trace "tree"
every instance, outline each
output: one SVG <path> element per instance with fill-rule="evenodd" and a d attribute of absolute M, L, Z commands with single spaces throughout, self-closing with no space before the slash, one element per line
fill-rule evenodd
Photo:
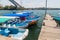
<path fill-rule="evenodd" d="M 21 8 L 17 8 L 17 10 L 24 10 L 26 8 L 22 7 Z"/>
<path fill-rule="evenodd" d="M 9 6 L 9 10 L 15 10 L 17 8 L 15 6 L 11 5 Z"/>
<path fill-rule="evenodd" d="M 9 6 L 7 5 L 3 8 L 6 10 L 10 9 L 9 8 Z"/>

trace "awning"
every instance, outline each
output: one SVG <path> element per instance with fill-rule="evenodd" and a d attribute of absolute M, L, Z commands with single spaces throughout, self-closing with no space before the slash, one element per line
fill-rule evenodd
<path fill-rule="evenodd" d="M 21 17 L 25 17 L 30 15 L 30 12 L 24 12 L 20 13 L 15 13 L 9 14 L 5 14 L 2 16 L 16 16 Z"/>
<path fill-rule="evenodd" d="M 0 23 L 3 23 L 9 20 L 10 19 L 12 18 L 0 18 Z"/>

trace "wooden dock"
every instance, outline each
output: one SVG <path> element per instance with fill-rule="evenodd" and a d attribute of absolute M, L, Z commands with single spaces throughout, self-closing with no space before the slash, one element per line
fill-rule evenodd
<path fill-rule="evenodd" d="M 60 40 L 60 29 L 59 29 L 56 27 L 51 27 L 52 25 L 51 26 L 47 26 L 48 23 L 51 23 L 49 22 L 45 22 L 47 23 L 44 27 L 43 25 L 38 39 L 39 40 Z M 53 25 L 55 23 L 51 20 L 49 20 L 52 22 Z"/>
<path fill-rule="evenodd" d="M 41 32 L 39 36 L 39 39 L 37 40 L 60 40 L 60 29 L 50 27 L 44 26 L 42 26 Z"/>
<path fill-rule="evenodd" d="M 0 40 L 16 40 L 10 37 L 7 37 L 0 35 Z"/>

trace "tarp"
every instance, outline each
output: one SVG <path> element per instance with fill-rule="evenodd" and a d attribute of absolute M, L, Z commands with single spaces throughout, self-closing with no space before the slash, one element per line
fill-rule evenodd
<path fill-rule="evenodd" d="M 29 15 L 27 14 L 5 14 L 2 16 L 15 16 L 24 17 Z"/>
<path fill-rule="evenodd" d="M 0 18 L 0 23 L 2 23 L 7 21 L 12 18 Z"/>
<path fill-rule="evenodd" d="M 31 12 L 23 12 L 21 13 L 17 13 L 7 14 L 2 15 L 4 16 L 15 16 L 24 17 L 29 16 Z"/>

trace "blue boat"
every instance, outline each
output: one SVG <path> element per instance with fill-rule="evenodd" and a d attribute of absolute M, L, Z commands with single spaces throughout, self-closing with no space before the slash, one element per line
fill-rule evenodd
<path fill-rule="evenodd" d="M 31 17 L 27 17 L 26 20 L 26 21 L 30 21 L 30 22 L 39 20 L 40 18 L 40 16 L 29 16 Z"/>
<path fill-rule="evenodd" d="M 54 20 L 59 21 L 60 21 L 60 17 L 53 17 Z"/>
<path fill-rule="evenodd" d="M 32 25 L 37 23 L 37 22 L 40 18 L 40 16 L 36 15 L 32 13 L 31 15 L 30 13 L 28 17 L 26 17 L 26 21 L 30 22 L 29 23 L 29 25 Z"/>
<path fill-rule="evenodd" d="M 60 17 L 58 17 L 54 16 L 53 18 L 60 26 Z"/>
<path fill-rule="evenodd" d="M 11 27 L 11 28 L 15 27 L 20 28 L 24 28 L 28 27 L 29 22 L 25 21 L 21 21 L 20 18 L 14 17 L 15 18 L 10 17 L 6 18 L 8 17 L 3 16 L 0 18 L 0 22 L 1 26 L 6 27 Z"/>
<path fill-rule="evenodd" d="M 28 27 L 28 23 L 29 24 L 27 21 L 23 21 L 25 22 L 19 23 L 14 24 L 16 25 L 16 27 L 20 28 L 24 28 Z"/>
<path fill-rule="evenodd" d="M 21 20 L 29 22 L 29 23 L 34 23 L 35 24 L 40 19 L 40 16 L 34 15 L 33 12 L 12 13 L 12 14 L 5 14 L 3 16 L 16 16 L 19 17 Z M 16 26 L 17 26 L 17 23 L 16 23 Z M 23 25 L 21 24 L 20 26 Z M 25 23 L 27 23 L 25 22 Z M 24 25 L 25 25 L 25 24 Z M 26 24 L 27 25 L 27 24 Z M 19 25 L 18 25 L 19 26 Z"/>
<path fill-rule="evenodd" d="M 29 29 L 22 29 L 10 28 L 6 28 L 0 27 L 0 35 L 8 37 L 10 36 L 12 38 L 18 40 L 22 40 L 27 37 L 29 31 L 27 30 Z"/>
<path fill-rule="evenodd" d="M 22 21 L 18 18 L 13 19 L 9 20 L 4 23 L 5 27 L 9 27 L 14 28 L 12 27 L 19 28 L 24 28 L 28 27 L 29 22 L 25 21 Z"/>

